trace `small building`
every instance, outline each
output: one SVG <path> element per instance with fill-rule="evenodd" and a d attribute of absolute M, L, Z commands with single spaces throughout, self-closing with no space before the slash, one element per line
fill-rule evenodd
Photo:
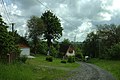
<path fill-rule="evenodd" d="M 60 49 L 59 50 L 62 56 L 62 57 L 75 56 L 75 50 L 73 46 L 74 45 L 68 44 L 60 44 Z"/>
<path fill-rule="evenodd" d="M 21 51 L 20 56 L 20 57 L 25 55 L 26 56 L 28 57 L 26 58 L 35 58 L 35 57 L 30 55 L 30 47 L 27 45 L 23 44 L 19 44 L 19 47 Z"/>
<path fill-rule="evenodd" d="M 19 44 L 19 47 L 21 51 L 20 56 L 27 55 L 25 56 L 30 56 L 30 47 L 24 44 Z"/>
<path fill-rule="evenodd" d="M 67 56 L 75 56 L 75 51 L 73 46 L 71 44 L 67 50 L 66 55 Z"/>

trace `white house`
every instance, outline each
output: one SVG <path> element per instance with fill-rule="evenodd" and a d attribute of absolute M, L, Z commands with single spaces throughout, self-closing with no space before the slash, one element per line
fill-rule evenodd
<path fill-rule="evenodd" d="M 19 46 L 21 51 L 20 56 L 24 56 L 23 55 L 29 56 L 30 54 L 30 49 L 27 45 L 21 44 Z"/>
<path fill-rule="evenodd" d="M 66 53 L 66 56 L 75 56 L 75 52 L 74 48 L 70 45 Z"/>
<path fill-rule="evenodd" d="M 30 56 L 30 47 L 24 44 L 19 44 L 20 49 L 21 51 L 20 56 L 23 56 L 24 55 L 28 57 L 29 58 L 36 58 L 32 56 Z"/>

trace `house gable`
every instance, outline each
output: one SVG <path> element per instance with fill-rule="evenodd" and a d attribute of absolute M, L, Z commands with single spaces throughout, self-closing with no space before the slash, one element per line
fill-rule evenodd
<path fill-rule="evenodd" d="M 70 45 L 66 53 L 66 56 L 75 56 L 75 51 L 73 46 L 71 45 Z"/>

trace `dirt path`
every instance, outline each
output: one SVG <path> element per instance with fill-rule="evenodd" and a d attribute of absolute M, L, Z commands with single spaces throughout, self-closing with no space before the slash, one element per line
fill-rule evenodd
<path fill-rule="evenodd" d="M 70 72 L 70 74 L 74 74 L 74 76 L 68 78 L 67 80 L 116 80 L 111 74 L 104 70 L 92 64 L 80 62 L 79 61 L 80 67 Z"/>

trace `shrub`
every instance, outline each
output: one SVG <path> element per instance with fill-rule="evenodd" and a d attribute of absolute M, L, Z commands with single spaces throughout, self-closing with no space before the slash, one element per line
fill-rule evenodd
<path fill-rule="evenodd" d="M 47 55 L 46 52 L 47 54 L 47 43 L 43 41 L 39 42 L 39 43 L 37 47 L 37 53 Z"/>
<path fill-rule="evenodd" d="M 108 50 L 109 52 L 110 59 L 116 59 L 116 60 L 120 59 L 120 43 L 114 45 L 111 47 L 112 48 Z"/>
<path fill-rule="evenodd" d="M 50 55 L 54 57 L 57 57 L 58 53 L 58 49 L 57 51 L 56 48 L 53 46 L 51 46 L 50 49 Z"/>
<path fill-rule="evenodd" d="M 62 60 L 61 63 L 67 63 L 66 60 Z"/>
<path fill-rule="evenodd" d="M 52 62 L 53 61 L 53 57 L 51 56 L 47 56 L 46 59 L 46 61 Z"/>
<path fill-rule="evenodd" d="M 20 57 L 19 60 L 21 62 L 25 63 L 27 59 L 27 57 L 28 56 L 24 55 Z"/>
<path fill-rule="evenodd" d="M 68 60 L 67 62 L 71 63 L 75 62 L 75 56 L 70 56 L 69 55 Z"/>

